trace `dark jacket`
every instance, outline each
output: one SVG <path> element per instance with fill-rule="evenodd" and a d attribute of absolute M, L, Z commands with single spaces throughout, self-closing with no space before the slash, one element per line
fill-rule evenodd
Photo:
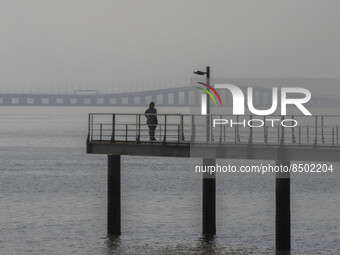
<path fill-rule="evenodd" d="M 157 125 L 158 123 L 157 116 L 153 114 L 157 114 L 157 110 L 154 108 L 149 108 L 145 111 L 145 115 L 147 119 L 147 124 L 150 125 L 155 124 Z"/>

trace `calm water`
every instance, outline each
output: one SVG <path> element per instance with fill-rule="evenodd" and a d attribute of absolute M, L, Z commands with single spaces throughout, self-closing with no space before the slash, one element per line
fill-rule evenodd
<path fill-rule="evenodd" d="M 217 237 L 213 240 L 204 240 L 201 236 L 201 176 L 193 173 L 195 164 L 201 164 L 199 159 L 133 157 L 122 157 L 122 236 L 113 240 L 106 237 L 106 189 L 107 173 L 105 155 L 85 155 L 85 142 L 87 134 L 87 113 L 92 112 L 129 111 L 134 112 L 138 109 L 123 109 L 72 107 L 28 107 L 0 107 L 0 254 L 10 255 L 27 254 L 237 254 L 274 254 L 274 176 L 265 177 L 246 175 L 241 178 L 231 175 L 223 176 L 217 180 Z M 334 175 L 318 177 L 306 175 L 292 179 L 292 254 L 340 254 L 339 236 L 340 205 L 339 198 L 339 165 L 335 165 L 338 172 Z M 241 162 L 233 160 L 234 165 Z M 172 112 L 180 112 L 177 108 Z"/>

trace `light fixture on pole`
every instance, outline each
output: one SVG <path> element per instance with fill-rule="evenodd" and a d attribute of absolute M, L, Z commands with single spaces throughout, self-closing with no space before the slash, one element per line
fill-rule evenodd
<path fill-rule="evenodd" d="M 193 73 L 199 75 L 206 75 L 206 84 L 210 84 L 210 66 L 206 66 L 206 71 L 204 72 L 199 70 L 195 70 Z M 210 141 L 210 117 L 211 116 L 207 116 L 207 123 L 206 121 L 207 129 L 207 141 Z M 210 113 L 210 97 L 207 97 L 206 104 L 206 111 L 207 115 L 211 114 Z M 209 90 L 211 89 L 207 88 L 208 91 L 211 91 Z"/>

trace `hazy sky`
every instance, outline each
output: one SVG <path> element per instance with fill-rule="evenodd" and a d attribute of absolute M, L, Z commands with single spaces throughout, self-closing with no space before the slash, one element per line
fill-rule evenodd
<path fill-rule="evenodd" d="M 44 86 L 58 86 L 58 84 L 83 83 L 112 83 L 123 82 L 127 84 L 139 82 L 140 86 L 151 83 L 160 84 L 188 81 L 193 76 L 192 71 L 197 68 L 203 68 L 207 65 L 212 66 L 212 75 L 222 77 L 339 77 L 340 57 L 340 1 L 320 0 L 248 1 L 159 0 L 125 0 L 119 1 L 109 0 L 1 0 L 0 7 L 0 81 L 2 86 L 11 82 L 18 84 L 25 83 L 32 84 L 40 82 Z"/>

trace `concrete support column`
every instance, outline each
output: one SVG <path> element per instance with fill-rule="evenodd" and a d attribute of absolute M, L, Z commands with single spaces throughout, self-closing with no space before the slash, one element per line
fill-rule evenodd
<path fill-rule="evenodd" d="M 18 105 L 27 105 L 27 98 L 24 96 L 20 96 L 16 97 L 18 98 Z"/>
<path fill-rule="evenodd" d="M 290 203 L 290 173 L 277 173 L 276 176 L 276 251 L 291 251 L 291 226 Z M 277 160 L 276 163 L 277 166 L 289 166 L 291 161 L 284 160 Z"/>
<path fill-rule="evenodd" d="M 116 105 L 122 105 L 122 98 L 123 97 L 119 96 L 114 97 L 116 98 Z"/>
<path fill-rule="evenodd" d="M 189 98 L 189 91 L 185 91 L 184 94 L 184 105 L 190 105 Z"/>
<path fill-rule="evenodd" d="M 144 95 L 141 95 L 140 98 L 140 105 L 144 106 L 147 105 L 146 98 Z"/>
<path fill-rule="evenodd" d="M 121 189 L 120 185 L 121 163 L 121 155 L 108 155 L 108 196 L 107 219 L 107 231 L 108 235 L 121 235 Z"/>
<path fill-rule="evenodd" d="M 128 103 L 128 105 L 134 105 L 134 97 L 133 96 L 129 96 L 127 97 Z"/>
<path fill-rule="evenodd" d="M 173 99 L 174 105 L 178 105 L 179 101 L 179 93 L 177 92 L 175 92 L 173 93 L 174 97 L 174 101 Z"/>
<path fill-rule="evenodd" d="M 207 173 L 203 173 L 203 225 L 202 223 L 203 229 L 203 235 L 215 235 L 216 233 L 216 178 L 215 173 L 213 174 Z M 203 158 L 203 165 L 204 167 L 209 166 L 215 166 L 216 164 L 216 159 L 213 159 Z"/>
<path fill-rule="evenodd" d="M 163 95 L 163 105 L 168 105 L 168 94 L 166 93 L 164 94 Z"/>
<path fill-rule="evenodd" d="M 6 105 L 11 105 L 12 103 L 11 98 L 12 100 L 12 96 L 4 95 L 3 98 L 3 104 Z"/>
<path fill-rule="evenodd" d="M 57 97 L 55 96 L 48 96 L 48 105 L 57 105 Z"/>
<path fill-rule="evenodd" d="M 110 97 L 108 96 L 103 96 L 104 99 L 103 104 L 106 105 L 110 105 Z M 78 103 L 78 100 L 77 101 Z"/>
<path fill-rule="evenodd" d="M 42 96 L 34 96 L 34 105 L 42 105 Z"/>

